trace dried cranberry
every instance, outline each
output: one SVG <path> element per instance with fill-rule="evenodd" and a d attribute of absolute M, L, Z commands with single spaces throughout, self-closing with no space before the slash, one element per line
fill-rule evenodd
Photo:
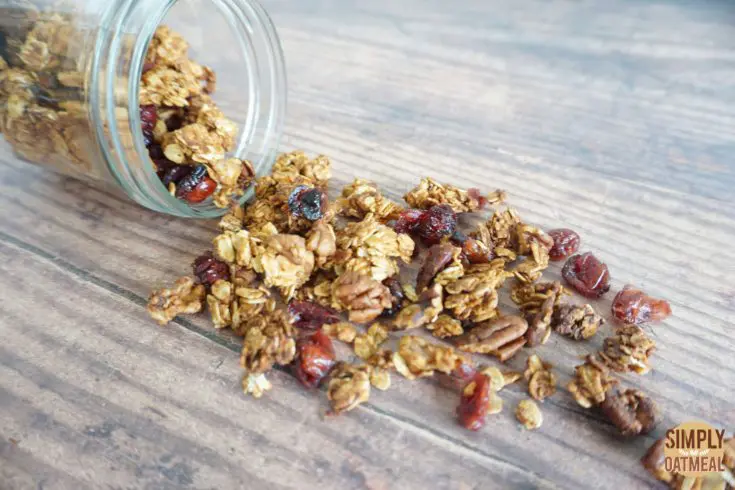
<path fill-rule="evenodd" d="M 382 316 L 387 317 L 395 315 L 403 307 L 404 294 L 402 286 L 399 280 L 395 277 L 389 277 L 382 282 L 389 290 L 391 294 L 391 306 L 383 311 Z"/>
<path fill-rule="evenodd" d="M 409 209 L 400 213 L 398 218 L 393 226 L 394 230 L 398 233 L 410 233 L 414 231 L 418 225 L 419 220 L 424 213 L 424 211 L 413 209 Z"/>
<path fill-rule="evenodd" d="M 610 277 L 607 266 L 596 258 L 592 253 L 588 252 L 583 254 L 574 255 L 568 259 L 562 269 L 562 275 L 567 282 L 579 293 L 589 298 L 599 298 L 610 289 L 609 281 Z"/>
<path fill-rule="evenodd" d="M 433 206 L 424 213 L 419 218 L 416 230 L 423 242 L 428 245 L 432 245 L 438 243 L 444 237 L 451 236 L 455 229 L 457 221 L 456 214 L 450 206 L 445 204 Z"/>
<path fill-rule="evenodd" d="M 459 230 L 455 230 L 451 238 L 452 242 L 462 247 L 462 256 L 467 263 L 474 264 L 489 263 L 494 257 L 494 253 L 482 242 L 474 238 L 468 236 Z"/>
<path fill-rule="evenodd" d="M 466 362 L 461 362 L 457 367 L 448 374 L 443 373 L 439 371 L 437 373 L 439 383 L 445 387 L 454 390 L 460 390 L 466 386 L 475 376 L 477 374 L 477 370 L 474 365 Z"/>
<path fill-rule="evenodd" d="M 483 427 L 485 423 L 485 419 L 489 408 L 490 398 L 490 382 L 488 377 L 481 373 L 477 373 L 468 384 L 464 387 L 462 392 L 459 406 L 457 408 L 457 412 L 459 423 L 464 427 L 470 430 L 476 431 Z"/>
<path fill-rule="evenodd" d="M 156 106 L 154 105 L 140 105 L 140 111 L 141 127 L 146 147 L 150 147 L 155 141 L 153 136 L 153 132 L 158 118 Z"/>
<path fill-rule="evenodd" d="M 197 283 L 210 287 L 218 280 L 230 280 L 230 270 L 228 265 L 224 262 L 214 258 L 210 251 L 196 258 L 192 265 L 193 267 L 193 274 Z"/>
<path fill-rule="evenodd" d="M 639 324 L 654 321 L 661 321 L 671 315 L 671 309 L 669 303 L 665 300 L 653 298 L 642 291 L 637 289 L 631 285 L 626 285 L 615 297 L 612 304 L 612 313 L 615 318 L 626 323 Z"/>
<path fill-rule="evenodd" d="M 193 171 L 193 167 L 186 165 L 180 165 L 174 164 L 162 173 L 161 179 L 162 183 L 168 188 L 169 184 L 173 183 L 177 185 L 186 177 Z"/>
<path fill-rule="evenodd" d="M 211 195 L 215 190 L 217 186 L 216 182 L 207 175 L 206 167 L 202 165 L 198 165 L 185 177 L 180 181 L 176 191 L 176 197 L 185 200 L 190 203 L 197 203 L 202 201 Z"/>
<path fill-rule="evenodd" d="M 153 144 L 148 147 L 148 152 L 151 159 L 156 160 L 160 160 L 166 158 L 162 148 L 160 144 Z"/>
<path fill-rule="evenodd" d="M 60 110 L 59 100 L 53 96 L 47 91 L 35 85 L 34 90 L 33 89 L 38 105 L 40 106 L 55 110 Z"/>
<path fill-rule="evenodd" d="M 313 302 L 305 301 L 292 301 L 288 307 L 288 311 L 291 316 L 291 320 L 295 327 L 306 330 L 315 330 L 321 328 L 321 325 L 337 323 L 340 319 L 338 314 L 335 310 L 325 307 Z"/>
<path fill-rule="evenodd" d="M 577 252 L 580 245 L 580 236 L 574 231 L 570 229 L 555 229 L 548 232 L 548 235 L 552 238 L 554 243 L 549 252 L 550 261 L 559 261 Z"/>
<path fill-rule="evenodd" d="M 321 380 L 325 378 L 336 362 L 336 357 L 333 345 L 331 339 L 320 330 L 318 330 L 312 334 L 299 338 L 296 348 L 296 355 L 294 361 L 294 374 L 305 387 L 310 388 L 314 388 L 318 386 Z"/>
<path fill-rule="evenodd" d="M 328 204 L 327 197 L 325 193 L 316 188 L 300 185 L 293 189 L 288 199 L 289 210 L 293 216 L 306 218 L 307 220 L 316 221 L 322 218 Z"/>
<path fill-rule="evenodd" d="M 477 209 L 484 209 L 488 202 L 488 199 L 482 195 L 480 190 L 476 188 L 468 188 L 467 192 L 470 198 L 477 202 Z"/>

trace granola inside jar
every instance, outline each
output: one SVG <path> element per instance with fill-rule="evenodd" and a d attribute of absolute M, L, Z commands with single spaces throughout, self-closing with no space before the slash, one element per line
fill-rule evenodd
<path fill-rule="evenodd" d="M 30 162 L 73 176 L 113 184 L 138 203 L 153 210 L 183 217 L 208 217 L 222 215 L 232 200 L 241 202 L 250 196 L 253 178 L 268 173 L 274 163 L 285 111 L 286 89 L 284 60 L 277 34 L 264 9 L 254 0 L 75 0 L 0 0 L 0 154 L 3 159 Z"/>

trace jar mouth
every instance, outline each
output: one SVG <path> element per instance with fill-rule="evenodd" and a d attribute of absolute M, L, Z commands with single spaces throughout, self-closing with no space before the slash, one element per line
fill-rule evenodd
<path fill-rule="evenodd" d="M 105 99 L 99 107 L 110 133 L 118 137 L 103 136 L 101 145 L 112 174 L 131 197 L 144 206 L 162 212 L 183 217 L 211 218 L 223 215 L 228 210 L 214 206 L 211 197 L 202 203 L 190 204 L 173 196 L 160 180 L 146 147 L 142 131 L 139 107 L 139 95 L 147 50 L 157 27 L 166 23 L 166 18 L 173 7 L 185 0 L 171 0 L 157 4 L 155 9 L 147 8 L 144 16 L 138 9 L 138 0 L 131 0 L 127 2 L 127 10 L 117 15 L 119 32 L 139 32 L 132 46 L 125 46 L 123 34 L 110 39 L 107 63 L 100 63 L 104 70 Z M 276 155 L 283 128 L 286 104 L 286 75 L 283 53 L 275 28 L 263 8 L 253 0 L 210 0 L 228 24 L 237 41 L 235 48 L 247 71 L 247 107 L 243 109 L 244 124 L 240 124 L 235 150 L 228 155 L 251 161 L 258 177 L 269 172 Z M 115 86 L 124 86 L 127 94 L 127 117 L 118 117 L 119 106 L 116 102 Z M 254 192 L 252 187 L 236 201 L 242 203 L 251 198 Z M 99 132 L 104 127 L 97 124 Z"/>

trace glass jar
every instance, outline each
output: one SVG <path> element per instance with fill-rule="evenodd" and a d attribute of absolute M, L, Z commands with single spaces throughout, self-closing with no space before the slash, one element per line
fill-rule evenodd
<path fill-rule="evenodd" d="M 65 2 L 36 0 L 0 0 L 0 143 L 0 159 L 17 159 L 42 165 L 70 175 L 114 184 L 140 204 L 153 210 L 183 217 L 211 217 L 221 215 L 224 210 L 214 206 L 210 199 L 198 204 L 190 204 L 173 196 L 156 174 L 156 168 L 148 153 L 141 128 L 139 96 L 148 46 L 158 26 L 165 25 L 182 35 L 189 45 L 189 58 L 210 67 L 217 76 L 217 90 L 212 97 L 226 117 L 237 123 L 237 132 L 230 156 L 250 161 L 257 176 L 269 172 L 275 158 L 285 113 L 286 85 L 283 55 L 275 29 L 263 8 L 254 0 L 69 0 Z"/>

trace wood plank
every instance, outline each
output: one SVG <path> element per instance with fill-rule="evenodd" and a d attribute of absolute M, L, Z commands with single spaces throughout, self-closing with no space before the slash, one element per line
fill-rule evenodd
<path fill-rule="evenodd" d="M 309 2 L 265 1 L 281 31 L 290 69 L 290 111 L 284 144 L 335 157 L 335 188 L 357 176 L 373 178 L 396 200 L 424 174 L 459 185 L 506 188 L 524 217 L 547 228 L 570 226 L 581 232 L 586 245 L 611 265 L 615 289 L 630 281 L 673 302 L 674 317 L 652 331 L 659 346 L 651 375 L 625 380 L 648 391 L 663 405 L 667 424 L 695 417 L 726 427 L 735 427 L 735 412 L 731 407 L 735 370 L 726 362 L 735 345 L 731 332 L 735 295 L 730 245 L 735 237 L 731 127 L 735 121 L 735 94 L 725 82 L 735 75 L 733 12 L 724 2 L 527 2 L 374 2 L 369 5 L 324 0 Z M 477 435 L 458 429 L 452 415 L 457 396 L 428 382 L 396 382 L 396 389 L 375 395 L 369 406 L 330 424 L 318 423 L 318 395 L 304 394 L 287 375 L 276 374 L 276 390 L 265 403 L 239 399 L 235 346 L 227 336 L 212 337 L 206 320 L 199 317 L 162 332 L 145 319 L 140 306 L 149 289 L 187 272 L 189 261 L 210 242 L 214 224 L 176 220 L 144 211 L 109 191 L 17 163 L 0 163 L 0 240 L 4 241 L 3 265 L 25 252 L 57 309 L 62 297 L 47 264 L 58 266 L 66 284 L 84 287 L 67 301 L 95 296 L 113 328 L 68 306 L 59 313 L 25 313 L 45 297 L 34 286 L 17 292 L 26 308 L 14 310 L 13 320 L 29 331 L 28 345 L 7 359 L 28 375 L 7 374 L 46 414 L 62 399 L 81 395 L 84 415 L 97 423 L 83 425 L 79 417 L 40 422 L 24 412 L 16 399 L 5 416 L 11 427 L 51 427 L 48 447 L 99 468 L 107 466 L 90 446 L 112 451 L 123 480 L 133 482 L 137 464 L 109 447 L 126 445 L 129 432 L 143 439 L 144 453 L 165 470 L 142 470 L 156 484 L 172 484 L 178 461 L 158 462 L 158 454 L 191 442 L 197 449 L 185 464 L 196 469 L 193 485 L 235 484 L 253 465 L 227 476 L 216 473 L 242 461 L 212 438 L 238 435 L 239 448 L 271 438 L 276 446 L 258 457 L 290 458 L 294 415 L 283 406 L 314 414 L 304 446 L 297 451 L 301 467 L 308 467 L 307 449 L 353 447 L 369 472 L 388 467 L 388 483 L 404 484 L 404 466 L 390 458 L 409 458 L 417 465 L 449 457 L 447 475 L 469 474 L 468 485 L 491 478 L 500 486 L 561 487 L 640 488 L 650 482 L 636 463 L 651 437 L 628 443 L 615 438 L 609 425 L 577 407 L 563 391 L 544 404 L 545 425 L 535 434 L 520 431 L 511 414 L 515 403 L 525 396 L 520 385 L 505 392 L 506 410 Z M 67 487 L 92 478 L 66 466 L 52 466 L 43 451 L 0 444 L 0 468 L 17 480 L 19 489 L 38 474 Z M 565 382 L 580 354 L 599 344 L 605 331 L 589 346 L 554 338 L 538 352 L 555 364 Z M 141 412 L 139 397 L 176 414 L 175 422 L 147 416 L 163 427 L 159 446 L 145 438 L 151 422 L 130 416 Z M 386 460 L 331 433 L 345 429 L 371 448 L 389 447 L 389 433 L 410 434 Z M 278 469 L 271 483 L 287 485 L 303 475 L 277 460 L 256 476 Z M 37 328 L 61 321 L 67 332 L 81 322 L 100 327 L 76 336 Z M 88 370 L 137 394 L 132 401 L 91 380 Z M 112 431 L 114 441 L 95 447 L 88 434 L 64 437 L 89 425 L 94 433 Z M 122 429 L 104 427 L 105 412 L 91 409 L 99 401 L 110 403 Z M 354 488 L 361 477 L 327 474 L 324 478 Z M 216 431 L 221 417 L 259 415 Z M 224 458 L 220 467 L 207 460 L 200 445 Z M 241 427 L 263 417 L 263 428 L 254 435 Z M 206 428 L 181 441 L 192 420 Z M 62 339 L 59 358 L 41 355 L 57 343 Z M 406 484 L 433 483 L 430 465 L 426 479 L 406 480 Z M 110 375 L 105 362 L 125 376 Z M 454 488 L 447 476 L 435 481 Z M 37 384 L 56 386 L 47 394 Z M 476 464 L 460 471 L 466 459 Z M 201 342 L 203 334 L 219 343 Z"/>
<path fill-rule="evenodd" d="M 492 475 L 491 488 L 523 487 L 554 488 L 547 480 L 516 464 L 459 447 L 409 424 L 374 410 L 361 410 L 353 416 L 323 421 L 326 399 L 301 390 L 290 375 L 277 371 L 270 377 L 279 396 L 265 398 L 256 403 L 245 402 L 239 390 L 239 371 L 232 348 L 209 342 L 181 327 L 152 328 L 141 306 L 74 275 L 52 261 L 7 243 L 0 243 L 0 256 L 10 258 L 0 263 L 0 287 L 15 294 L 0 298 L 0 335 L 5 339 L 0 349 L 0 432 L 5 436 L 0 454 L 0 467 L 52 488 L 149 487 L 158 488 L 297 488 L 321 486 L 328 488 L 452 488 L 481 486 Z M 27 488 L 25 479 L 4 479 L 3 488 Z M 403 456 L 420 448 L 421 458 Z M 28 281 L 28 277 L 44 277 L 46 281 Z"/>

